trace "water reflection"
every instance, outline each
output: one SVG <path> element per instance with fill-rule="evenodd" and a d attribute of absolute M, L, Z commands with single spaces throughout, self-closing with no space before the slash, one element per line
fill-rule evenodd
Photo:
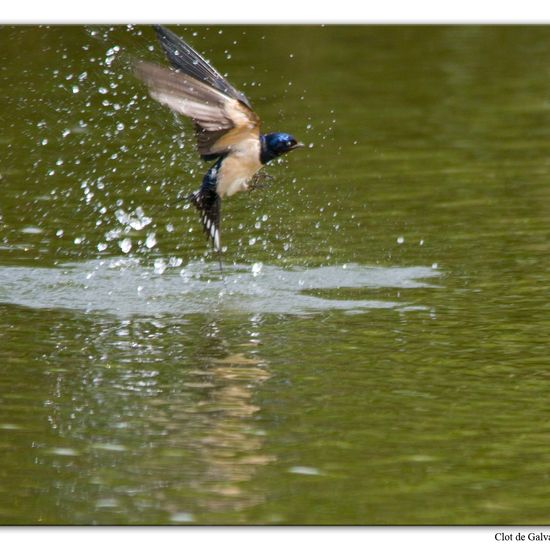
<path fill-rule="evenodd" d="M 264 497 L 259 493 L 248 490 L 242 485 L 257 476 L 260 468 L 275 459 L 263 450 L 265 434 L 255 426 L 254 418 L 259 414 L 260 410 L 254 395 L 258 387 L 270 377 L 267 362 L 258 355 L 258 348 L 261 344 L 261 316 L 253 316 L 250 321 L 253 330 L 249 341 L 243 345 L 243 351 L 236 353 L 228 353 L 224 356 L 211 360 L 208 371 L 213 387 L 207 398 L 197 402 L 197 414 L 203 414 L 207 420 L 205 427 L 206 434 L 198 440 L 198 452 L 204 461 L 206 467 L 202 477 L 195 482 L 198 489 L 209 493 L 202 504 L 209 510 L 217 512 L 228 511 L 238 511 L 259 503 Z M 212 323 L 209 327 L 210 337 L 217 341 L 219 346 L 225 351 L 226 347 L 216 324 Z"/>
<path fill-rule="evenodd" d="M 259 351 L 262 345 L 262 315 L 240 320 L 244 328 L 235 339 L 235 330 L 212 318 L 200 324 L 193 325 L 160 319 L 104 320 L 94 323 L 81 319 L 81 329 L 69 336 L 63 322 L 52 322 L 48 330 L 56 333 L 56 344 L 41 356 L 47 382 L 43 387 L 43 404 L 49 429 L 37 438 L 34 454 L 42 474 L 52 473 L 59 481 L 55 491 L 60 497 L 60 512 L 69 514 L 73 521 L 86 521 L 83 511 L 91 497 L 100 523 L 109 514 L 126 522 L 140 522 L 145 512 L 152 523 L 211 522 L 219 514 L 229 514 L 235 521 L 244 520 L 239 513 L 261 502 L 265 496 L 249 485 L 263 467 L 276 459 L 264 450 L 266 434 L 257 426 L 261 411 L 257 399 L 258 388 L 271 377 L 268 364 Z M 61 480 L 69 471 L 76 481 L 66 483 Z M 74 339 L 80 342 L 80 352 L 73 345 Z"/>

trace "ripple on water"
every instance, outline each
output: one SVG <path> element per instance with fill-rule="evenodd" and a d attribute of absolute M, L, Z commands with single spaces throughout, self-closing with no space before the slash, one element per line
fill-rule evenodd
<path fill-rule="evenodd" d="M 194 518 L 192 514 L 185 512 L 176 512 L 171 515 L 170 518 L 171 521 L 177 523 L 184 523 L 193 522 Z"/>
<path fill-rule="evenodd" d="M 434 286 L 426 281 L 439 276 L 439 272 L 430 267 L 371 267 L 354 264 L 327 266 L 315 268 L 296 267 L 288 269 L 267 265 L 258 266 L 236 265 L 225 267 L 225 280 L 221 279 L 216 264 L 190 263 L 183 268 L 167 267 L 161 271 L 157 266 L 145 266 L 136 260 L 124 258 L 72 263 L 53 268 L 0 267 L 0 303 L 8 303 L 33 308 L 68 309 L 111 313 L 117 316 L 202 313 L 207 309 L 223 309 L 248 313 L 302 314 L 330 310 L 339 310 L 350 312 L 379 308 L 407 307 L 407 303 L 381 300 L 328 298 L 312 295 L 307 292 L 342 289 L 408 289 Z"/>
<path fill-rule="evenodd" d="M 299 466 L 295 466 L 288 469 L 288 472 L 291 473 L 302 475 L 309 475 L 316 476 L 321 475 L 321 473 L 318 469 L 313 467 Z"/>

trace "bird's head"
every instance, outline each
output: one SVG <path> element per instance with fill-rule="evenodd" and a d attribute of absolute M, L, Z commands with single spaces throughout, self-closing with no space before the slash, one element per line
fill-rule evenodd
<path fill-rule="evenodd" d="M 261 159 L 263 163 L 269 162 L 269 161 L 297 148 L 305 146 L 300 142 L 299 142 L 290 134 L 282 132 L 275 132 L 262 136 L 262 148 Z"/>

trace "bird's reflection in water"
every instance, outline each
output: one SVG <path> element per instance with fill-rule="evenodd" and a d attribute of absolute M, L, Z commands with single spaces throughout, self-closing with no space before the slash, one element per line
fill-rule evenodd
<path fill-rule="evenodd" d="M 265 434 L 257 428 L 254 420 L 260 409 L 255 398 L 256 388 L 270 377 L 267 364 L 259 355 L 261 316 L 257 315 L 251 319 L 251 330 L 248 340 L 241 345 L 242 350 L 229 351 L 215 322 L 207 326 L 205 342 L 215 342 L 221 357 L 210 359 L 208 367 L 210 378 L 214 386 L 207 398 L 197 403 L 197 413 L 203 413 L 209 420 L 205 434 L 196 442 L 205 467 L 204 475 L 196 481 L 196 488 L 205 496 L 204 507 L 213 512 L 239 511 L 259 503 L 262 499 L 261 495 L 252 494 L 243 487 L 246 482 L 258 475 L 260 468 L 275 459 L 263 450 Z"/>
<path fill-rule="evenodd" d="M 79 523 L 119 521 L 146 522 L 215 522 L 218 514 L 226 520 L 240 522 L 242 512 L 263 499 L 247 482 L 260 475 L 261 468 L 275 459 L 264 451 L 265 436 L 258 424 L 258 390 L 270 376 L 267 362 L 260 356 L 262 317 L 257 314 L 247 319 L 215 321 L 202 319 L 156 319 L 108 320 L 97 325 L 89 318 L 80 318 L 78 350 L 64 345 L 52 347 L 40 359 L 45 378 L 44 403 L 50 429 L 41 439 L 37 459 L 47 467 L 52 464 L 57 451 L 79 456 L 77 474 L 79 491 L 74 492 L 74 482 L 61 483 L 56 491 L 63 496 L 64 507 Z M 68 341 L 75 336 L 61 325 L 50 324 L 47 331 L 58 330 L 57 341 Z M 94 507 L 99 501 L 101 517 Z"/>

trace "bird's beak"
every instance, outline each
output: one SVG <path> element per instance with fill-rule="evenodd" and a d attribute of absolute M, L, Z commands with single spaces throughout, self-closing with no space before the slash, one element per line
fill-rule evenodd
<path fill-rule="evenodd" d="M 297 142 L 293 147 L 292 145 L 292 150 L 299 148 L 301 148 L 305 146 L 304 143 L 301 142 Z"/>

